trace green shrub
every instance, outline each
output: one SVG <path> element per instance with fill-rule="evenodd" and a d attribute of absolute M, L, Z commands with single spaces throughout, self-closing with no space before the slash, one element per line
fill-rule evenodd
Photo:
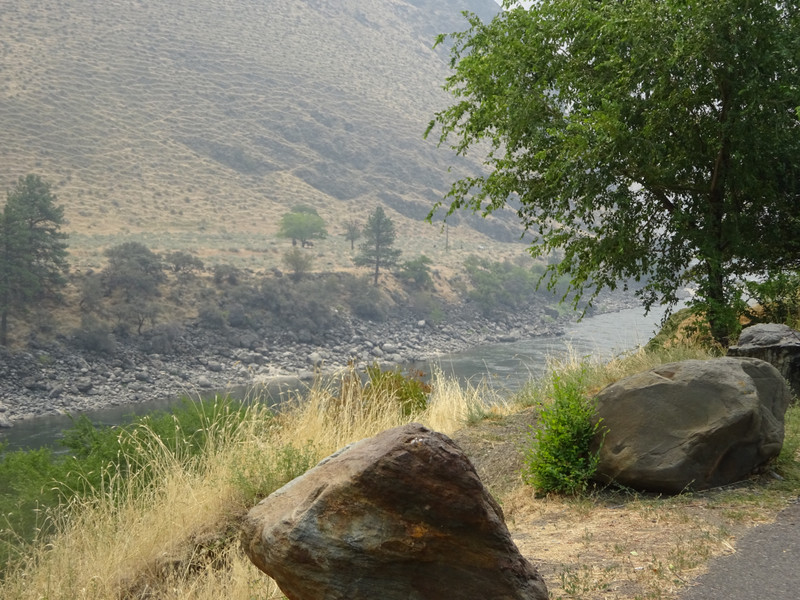
<path fill-rule="evenodd" d="M 583 492 L 596 471 L 598 460 L 598 453 L 591 450 L 592 439 L 602 434 L 601 423 L 594 420 L 596 408 L 595 403 L 586 397 L 586 374 L 582 371 L 566 378 L 553 374 L 553 403 L 541 409 L 538 427 L 532 429 L 529 438 L 529 444 L 525 450 L 523 479 L 541 493 L 552 492 L 573 495 Z"/>
<path fill-rule="evenodd" d="M 370 386 L 370 392 L 375 395 L 384 395 L 395 400 L 401 404 L 404 416 L 419 413 L 425 409 L 431 389 L 430 385 L 423 381 L 424 372 L 416 370 L 411 370 L 405 375 L 400 368 L 392 369 L 383 369 L 376 362 L 366 368 Z"/>
<path fill-rule="evenodd" d="M 81 320 L 81 326 L 72 332 L 73 343 L 79 348 L 99 354 L 106 355 L 113 355 L 116 351 L 116 342 L 109 326 L 92 315 L 82 315 Z"/>
<path fill-rule="evenodd" d="M 746 289 L 751 298 L 757 303 L 758 310 L 747 310 L 747 317 L 756 322 L 768 322 L 781 323 L 796 327 L 800 319 L 800 273 L 794 272 L 779 272 L 770 274 L 764 281 L 757 282 L 751 281 L 746 283 Z"/>
<path fill-rule="evenodd" d="M 290 481 L 303 474 L 317 464 L 317 452 L 312 442 L 307 442 L 300 448 L 288 444 L 278 448 L 264 447 L 261 454 L 241 466 L 233 475 L 233 482 L 245 497 L 245 502 L 250 503 L 263 499 Z M 251 467 L 257 464 L 257 468 Z"/>

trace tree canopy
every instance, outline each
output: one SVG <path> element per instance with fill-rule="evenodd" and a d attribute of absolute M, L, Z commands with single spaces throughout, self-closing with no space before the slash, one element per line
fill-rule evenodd
<path fill-rule="evenodd" d="M 59 230 L 63 222 L 63 207 L 55 205 L 56 199 L 49 184 L 36 175 L 28 175 L 19 179 L 13 191 L 8 193 L 6 203 L 0 216 L 0 345 L 5 345 L 7 341 L 8 317 L 10 312 L 22 309 L 42 292 L 62 286 L 65 282 L 64 275 L 68 268 L 66 258 L 67 252 L 66 235 Z"/>
<path fill-rule="evenodd" d="M 395 266 L 400 255 L 401 251 L 392 247 L 396 237 L 394 222 L 386 214 L 382 207 L 378 206 L 369 216 L 363 231 L 365 241 L 360 244 L 359 253 L 354 259 L 354 263 L 358 266 L 367 266 L 374 267 L 374 285 L 378 284 L 380 269 Z"/>
<path fill-rule="evenodd" d="M 310 239 L 323 239 L 327 234 L 324 221 L 312 207 L 307 207 L 304 205 L 298 205 L 289 212 L 282 216 L 279 228 L 279 236 L 287 238 L 291 238 L 294 246 L 299 239 L 303 247 Z"/>
<path fill-rule="evenodd" d="M 768 0 L 697 2 L 678 0 L 540 0 L 528 10 L 505 2 L 506 10 L 487 24 L 468 14 L 469 30 L 451 35 L 451 75 L 444 85 L 457 101 L 436 115 L 428 130 L 440 129 L 440 143 L 448 143 L 459 153 L 486 148 L 487 173 L 455 181 L 446 199 L 451 213 L 461 207 L 488 213 L 512 202 L 525 228 L 535 236 L 531 254 L 563 253 L 562 260 L 549 266 L 550 281 L 567 274 L 576 301 L 631 279 L 645 283 L 637 291 L 647 308 L 658 302 L 674 304 L 684 286 L 696 289 L 694 308 L 706 312 L 713 337 L 724 345 L 737 326 L 737 304 L 746 279 L 800 266 L 800 124 L 796 108 L 800 94 L 800 10 L 796 1 Z"/>

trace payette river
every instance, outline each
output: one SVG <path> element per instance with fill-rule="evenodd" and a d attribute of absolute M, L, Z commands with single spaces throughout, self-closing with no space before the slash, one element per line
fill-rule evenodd
<path fill-rule="evenodd" d="M 460 382 L 475 385 L 484 380 L 497 392 L 512 392 L 543 372 L 549 357 L 562 357 L 569 353 L 582 357 L 607 359 L 645 344 L 659 329 L 665 310 L 656 308 L 647 315 L 639 308 L 593 316 L 567 326 L 562 336 L 544 336 L 512 342 L 484 345 L 456 353 L 440 356 L 429 364 L 416 366 L 428 372 L 433 367 L 440 368 L 445 374 L 457 378 Z M 35 448 L 54 445 L 58 449 L 57 441 L 62 431 L 73 425 L 70 416 L 54 415 L 40 417 L 19 423 L 0 434 L 0 441 L 8 443 L 8 450 Z M 157 410 L 169 410 L 170 402 L 155 402 L 113 407 L 84 413 L 96 424 L 111 425 L 127 423 L 135 416 L 141 416 Z M 277 394 L 273 394 L 272 401 L 276 401 Z"/>

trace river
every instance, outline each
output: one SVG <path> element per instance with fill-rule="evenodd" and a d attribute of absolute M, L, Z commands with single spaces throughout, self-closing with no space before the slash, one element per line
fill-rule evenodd
<path fill-rule="evenodd" d="M 462 382 L 478 383 L 482 378 L 497 390 L 513 391 L 518 389 L 533 377 L 541 375 L 546 368 L 548 357 L 564 357 L 570 352 L 579 357 L 590 357 L 606 360 L 647 343 L 660 328 L 665 309 L 658 307 L 645 316 L 641 308 L 627 309 L 612 313 L 606 313 L 586 318 L 567 326 L 564 335 L 554 336 L 543 336 L 514 342 L 485 345 L 441 357 L 434 362 L 447 375 L 455 377 Z"/>
<path fill-rule="evenodd" d="M 461 381 L 476 384 L 483 378 L 498 392 L 508 392 L 519 388 L 532 377 L 539 375 L 544 371 L 548 356 L 559 357 L 571 351 L 578 356 L 591 356 L 607 359 L 646 343 L 658 329 L 664 313 L 663 309 L 656 309 L 646 316 L 637 308 L 593 316 L 567 326 L 563 336 L 544 336 L 513 342 L 484 345 L 456 353 L 444 355 L 431 362 L 446 374 Z M 72 425 L 71 417 L 63 415 L 52 415 L 21 422 L 0 434 L 0 441 L 7 443 L 9 450 L 38 448 L 53 445 L 58 439 L 60 433 Z M 134 416 L 141 416 L 159 410 L 167 410 L 179 401 L 156 402 L 110 407 L 85 414 L 98 425 L 112 425 L 130 422 Z M 282 390 L 272 388 L 272 397 L 277 398 Z M 428 365 L 416 365 L 428 372 L 432 366 Z"/>

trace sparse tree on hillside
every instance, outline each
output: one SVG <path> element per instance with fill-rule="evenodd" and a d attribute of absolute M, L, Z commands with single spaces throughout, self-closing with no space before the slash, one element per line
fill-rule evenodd
<path fill-rule="evenodd" d="M 63 220 L 63 207 L 55 205 L 56 198 L 48 184 L 35 174 L 19 179 L 14 190 L 8 193 L 7 201 L 0 216 L 0 345 L 6 345 L 9 312 L 22 310 L 41 293 L 64 285 L 67 268 L 66 253 L 66 235 L 60 231 Z"/>
<path fill-rule="evenodd" d="M 316 212 L 313 208 L 302 205 L 294 207 L 292 211 L 285 213 L 281 219 L 278 236 L 292 239 L 292 244 L 296 246 L 298 239 L 302 246 L 306 246 L 310 239 L 322 239 L 326 237 L 327 233 L 324 220 Z"/>
<path fill-rule="evenodd" d="M 364 228 L 363 233 L 365 240 L 360 246 L 359 254 L 354 258 L 354 263 L 358 266 L 368 266 L 374 268 L 374 285 L 378 285 L 379 270 L 395 266 L 402 251 L 392 248 L 396 237 L 395 227 L 393 222 L 385 213 L 382 207 L 378 206 L 370 215 Z"/>
<path fill-rule="evenodd" d="M 354 249 L 354 244 L 361 236 L 362 232 L 359 223 L 352 219 L 345 222 L 345 239 L 351 243 L 351 251 L 355 250 Z"/>
<path fill-rule="evenodd" d="M 514 200 L 523 224 L 536 238 L 530 251 L 540 257 L 561 249 L 564 259 L 548 268 L 553 281 L 568 275 L 576 304 L 587 291 L 590 298 L 631 278 L 645 283 L 637 292 L 646 306 L 677 301 L 678 292 L 688 285 L 696 288 L 694 307 L 707 315 L 712 336 L 723 345 L 737 328 L 743 282 L 752 276 L 790 270 L 800 265 L 800 122 L 796 109 L 800 92 L 800 21 L 797 3 L 780 0 L 693 2 L 677 1 L 540 0 L 526 10 L 507 0 L 504 11 L 487 24 L 470 14 L 468 31 L 452 35 L 451 74 L 444 87 L 457 99 L 430 124 L 441 128 L 440 144 L 449 139 L 460 155 L 488 143 L 487 174 L 458 180 L 449 191 L 450 212 L 463 207 L 487 214 Z"/>

